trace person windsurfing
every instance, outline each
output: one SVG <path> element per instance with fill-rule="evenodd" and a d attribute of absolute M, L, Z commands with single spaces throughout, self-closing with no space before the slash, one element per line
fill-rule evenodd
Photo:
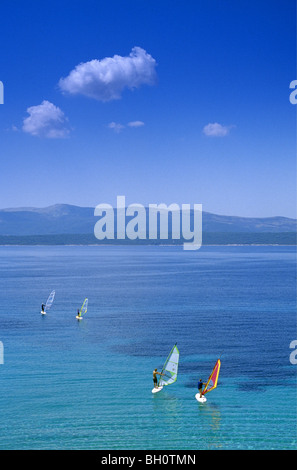
<path fill-rule="evenodd" d="M 43 313 L 44 311 L 45 305 L 42 303 L 41 310 Z"/>
<path fill-rule="evenodd" d="M 203 386 L 207 384 L 203 383 L 202 379 L 199 379 L 198 386 L 198 391 L 200 394 L 200 398 L 202 398 L 203 392 Z"/>
<path fill-rule="evenodd" d="M 154 368 L 153 375 L 154 388 L 158 388 L 158 380 L 157 375 L 163 376 L 165 375 L 159 372 L 157 372 L 157 367 L 155 370 Z"/>

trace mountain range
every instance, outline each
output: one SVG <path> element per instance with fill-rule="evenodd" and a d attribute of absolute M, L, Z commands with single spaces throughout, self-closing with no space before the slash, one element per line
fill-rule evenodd
<path fill-rule="evenodd" d="M 81 207 L 65 204 L 57 204 L 52 206 L 44 208 L 22 208 L 4 209 L 0 210 L 0 236 L 25 236 L 46 235 L 79 234 L 94 234 L 94 226 L 99 217 L 94 217 L 94 208 L 88 207 Z M 274 217 L 258 218 L 218 215 L 206 212 L 203 212 L 203 233 L 278 233 L 296 232 L 296 219 L 278 216 Z"/>

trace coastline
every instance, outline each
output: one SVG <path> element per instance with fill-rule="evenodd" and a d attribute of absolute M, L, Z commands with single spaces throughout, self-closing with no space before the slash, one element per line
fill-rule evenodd
<path fill-rule="evenodd" d="M 182 249 L 182 244 L 121 244 L 116 244 L 118 243 L 110 244 L 105 244 L 100 244 L 0 244 L 0 247 L 23 247 L 27 246 L 34 247 L 59 247 L 57 246 L 64 247 L 76 247 L 74 246 L 81 247 L 85 246 L 92 247 L 118 247 L 116 246 L 124 247 L 131 246 L 138 247 L 181 247 Z M 202 244 L 201 247 L 225 247 L 223 246 L 233 247 L 240 246 L 238 247 L 250 246 L 269 247 L 267 246 L 286 247 L 296 247 L 297 249 L 297 244 L 281 244 L 257 243 L 259 244 L 253 243 L 245 243 L 239 244 Z"/>
<path fill-rule="evenodd" d="M 61 234 L 34 235 L 30 234 L 26 235 L 0 235 L 0 246 L 179 246 L 192 241 L 182 238 L 173 240 L 170 233 L 168 239 L 160 239 L 160 237 L 153 240 L 148 238 L 131 240 L 127 238 L 118 240 L 116 235 L 114 239 L 106 239 L 100 240 L 96 239 L 93 233 L 88 233 L 82 234 L 76 233 L 59 233 Z M 204 231 L 202 235 L 202 246 L 297 246 L 297 235 L 295 231 L 289 232 L 210 232 Z"/>

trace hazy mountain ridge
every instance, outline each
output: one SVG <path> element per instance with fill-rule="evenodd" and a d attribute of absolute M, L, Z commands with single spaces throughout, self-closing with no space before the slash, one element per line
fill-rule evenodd
<path fill-rule="evenodd" d="M 94 230 L 94 226 L 99 217 L 94 217 L 94 208 L 88 207 L 82 207 L 65 204 L 57 204 L 44 208 L 26 208 L 4 209 L 0 210 L 0 235 L 18 236 L 39 235 L 78 234 L 92 234 Z M 227 232 L 238 233 L 242 232 L 251 233 L 273 233 L 296 232 L 296 219 L 293 219 L 280 216 L 263 218 L 254 218 L 234 216 L 226 216 L 203 212 L 203 232 Z"/>

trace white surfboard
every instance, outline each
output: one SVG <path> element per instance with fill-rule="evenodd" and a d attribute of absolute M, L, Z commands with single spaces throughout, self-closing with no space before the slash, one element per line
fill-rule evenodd
<path fill-rule="evenodd" d="M 46 312 L 45 311 L 41 311 L 42 316 L 43 315 L 46 315 Z"/>
<path fill-rule="evenodd" d="M 163 389 L 163 386 L 159 386 L 161 387 L 155 387 L 152 389 L 152 393 L 155 394 L 159 392 Z"/>
<path fill-rule="evenodd" d="M 83 317 L 77 316 L 76 315 L 76 319 L 80 321 L 81 319 L 82 321 Z"/>
<path fill-rule="evenodd" d="M 203 403 L 207 402 L 207 400 L 205 396 L 203 395 L 200 399 L 200 393 L 197 393 L 195 396 L 196 400 L 201 403 Z"/>

